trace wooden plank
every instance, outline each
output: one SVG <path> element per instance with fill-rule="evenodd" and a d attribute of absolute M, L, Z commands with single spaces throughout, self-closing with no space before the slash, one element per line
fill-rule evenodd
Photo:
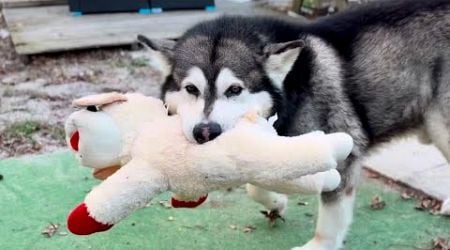
<path fill-rule="evenodd" d="M 0 5 L 4 8 L 8 8 L 27 7 L 43 6 L 58 5 L 62 5 L 67 4 L 67 0 L 2 0 L 0 1 Z"/>
<path fill-rule="evenodd" d="M 2 9 L 17 52 L 24 55 L 78 49 L 132 44 L 135 40 L 137 34 L 142 34 L 154 38 L 175 38 L 179 36 L 188 28 L 201 21 L 211 19 L 225 13 L 250 15 L 259 14 L 273 14 L 277 13 L 260 7 L 254 3 L 239 4 L 224 0 L 216 0 L 218 11 L 214 12 L 198 11 L 169 11 L 161 14 L 147 15 L 142 15 L 135 13 L 101 14 L 97 15 L 86 15 L 79 17 L 72 17 L 69 13 L 67 6 L 57 6 L 26 8 L 12 8 Z"/>
<path fill-rule="evenodd" d="M 435 198 L 442 200 L 450 199 L 450 166 L 440 152 L 433 146 L 419 144 L 417 140 L 413 139 L 407 139 L 381 149 L 379 153 L 368 159 L 365 164 L 368 168 L 394 180 L 402 182 Z"/>

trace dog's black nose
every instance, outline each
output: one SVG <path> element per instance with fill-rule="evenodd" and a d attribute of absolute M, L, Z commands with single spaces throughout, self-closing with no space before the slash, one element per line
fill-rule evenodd
<path fill-rule="evenodd" d="M 200 144 L 207 142 L 214 139 L 219 136 L 222 132 L 221 126 L 218 123 L 212 122 L 208 123 L 201 123 L 196 125 L 193 130 L 193 134 L 196 141 Z"/>

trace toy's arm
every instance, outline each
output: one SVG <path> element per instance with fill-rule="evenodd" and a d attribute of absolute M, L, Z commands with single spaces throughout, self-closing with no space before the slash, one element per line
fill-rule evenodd
<path fill-rule="evenodd" d="M 155 196 L 162 192 L 166 191 L 168 187 L 168 183 L 166 179 L 160 172 L 149 167 L 145 161 L 138 159 L 133 159 L 119 170 L 96 187 L 86 196 L 85 201 L 72 211 L 68 218 L 67 224 L 70 231 L 75 234 L 82 235 L 90 234 L 101 231 L 105 231 L 137 209 L 143 207 Z"/>
<path fill-rule="evenodd" d="M 299 178 L 291 180 L 283 180 L 268 182 L 260 182 L 250 183 L 252 184 L 275 192 L 287 194 L 319 194 L 323 192 L 327 192 L 335 190 L 339 186 L 341 181 L 341 177 L 338 171 L 334 169 L 328 171 L 316 173 L 317 174 L 303 176 Z"/>
<path fill-rule="evenodd" d="M 250 123 L 239 127 L 227 134 L 224 134 L 221 143 L 223 143 L 222 147 L 227 149 L 234 158 L 240 168 L 243 176 L 248 176 L 250 182 L 268 182 L 280 180 L 292 180 L 304 176 L 336 168 L 338 162 L 346 159 L 351 152 L 353 147 L 353 141 L 351 137 L 344 133 L 325 134 L 321 132 L 315 132 L 304 135 L 292 137 L 284 137 L 259 129 L 259 125 Z"/>

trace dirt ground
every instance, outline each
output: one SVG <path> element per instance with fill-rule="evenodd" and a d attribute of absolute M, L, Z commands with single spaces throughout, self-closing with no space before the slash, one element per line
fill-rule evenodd
<path fill-rule="evenodd" d="M 161 79 L 159 72 L 149 66 L 145 51 L 135 51 L 125 48 L 102 49 L 32 56 L 26 64 L 16 55 L 5 23 L 2 16 L 0 16 L 0 159 L 27 154 L 34 154 L 53 151 L 65 146 L 63 125 L 66 118 L 74 110 L 71 106 L 71 101 L 75 98 L 89 94 L 110 91 L 138 91 L 147 95 L 158 96 Z"/>

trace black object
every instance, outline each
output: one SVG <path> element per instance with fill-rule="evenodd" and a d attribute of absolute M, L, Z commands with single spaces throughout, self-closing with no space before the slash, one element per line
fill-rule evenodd
<path fill-rule="evenodd" d="M 0 174 L 0 181 L 2 181 L 4 177 L 2 177 L 4 176 Z"/>
<path fill-rule="evenodd" d="M 197 9 L 214 8 L 215 5 L 214 0 L 150 0 L 150 4 L 152 9 L 172 10 L 173 9 Z"/>
<path fill-rule="evenodd" d="M 149 10 L 150 6 L 149 0 L 131 0 L 133 1 L 127 0 L 69 0 L 69 11 L 75 14 L 90 13 L 97 13 L 120 12 L 134 12 L 134 11 L 138 12 L 142 10 Z"/>
<path fill-rule="evenodd" d="M 209 11 L 215 10 L 215 5 L 214 0 L 68 0 L 69 4 L 69 10 L 75 17 L 87 13 L 100 13 L 123 12 L 138 12 L 142 14 L 160 13 L 165 10 L 184 9 L 205 9 Z"/>

